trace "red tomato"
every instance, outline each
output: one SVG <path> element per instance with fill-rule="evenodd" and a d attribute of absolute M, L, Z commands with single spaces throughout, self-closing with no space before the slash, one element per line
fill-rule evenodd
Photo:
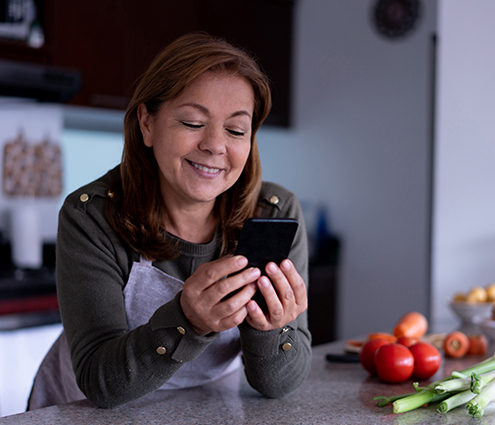
<path fill-rule="evenodd" d="M 402 336 L 397 339 L 397 343 L 401 344 L 407 347 L 409 347 L 417 342 L 419 340 L 416 338 Z"/>
<path fill-rule="evenodd" d="M 365 370 L 366 370 L 372 375 L 376 375 L 377 373 L 374 361 L 375 355 L 376 350 L 383 345 L 391 343 L 387 339 L 381 338 L 376 338 L 368 341 L 363 345 L 359 353 L 360 361 Z"/>
<path fill-rule="evenodd" d="M 482 334 L 468 334 L 469 346 L 467 354 L 476 355 L 486 355 L 488 347 L 488 342 L 486 337 Z"/>
<path fill-rule="evenodd" d="M 415 361 L 413 374 L 417 378 L 421 380 L 427 379 L 434 375 L 438 370 L 441 364 L 441 355 L 439 351 L 436 347 L 429 343 L 420 341 L 408 348 L 413 356 Z"/>
<path fill-rule="evenodd" d="M 385 382 L 394 383 L 399 383 L 405 381 L 412 375 L 414 368 L 414 358 L 409 348 L 401 344 L 394 343 L 380 346 L 375 354 L 375 364 L 379 378 Z"/>

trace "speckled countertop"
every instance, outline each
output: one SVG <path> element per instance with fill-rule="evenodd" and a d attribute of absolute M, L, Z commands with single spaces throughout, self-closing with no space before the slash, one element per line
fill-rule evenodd
<path fill-rule="evenodd" d="M 495 406 L 489 406 L 485 411 L 485 416 L 479 419 L 470 418 L 463 406 L 446 414 L 437 413 L 435 405 L 402 414 L 393 414 L 390 406 L 380 408 L 371 400 L 374 396 L 399 394 L 413 391 L 411 380 L 399 385 L 383 384 L 376 378 L 369 377 L 358 363 L 328 363 L 325 358 L 326 353 L 342 353 L 342 343 L 337 342 L 314 347 L 312 368 L 309 377 L 297 391 L 282 399 L 266 399 L 250 388 L 241 372 L 236 372 L 214 383 L 197 388 L 171 391 L 158 391 L 143 398 L 111 410 L 96 408 L 87 401 L 81 401 L 11 416 L 0 418 L 0 424 L 54 425 L 59 424 L 83 425 L 124 424 L 252 424 L 336 424 L 340 425 L 351 424 L 371 425 L 376 424 L 397 424 L 401 425 L 418 424 L 495 424 Z M 441 369 L 432 379 L 436 380 L 453 370 L 459 370 L 481 360 L 478 356 L 460 360 L 445 360 Z"/>

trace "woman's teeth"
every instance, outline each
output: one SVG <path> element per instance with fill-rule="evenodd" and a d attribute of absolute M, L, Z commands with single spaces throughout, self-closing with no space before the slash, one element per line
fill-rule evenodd
<path fill-rule="evenodd" d="M 210 168 L 202 166 L 198 164 L 192 162 L 193 166 L 199 170 L 210 174 L 214 174 L 219 172 L 219 169 L 217 168 Z"/>

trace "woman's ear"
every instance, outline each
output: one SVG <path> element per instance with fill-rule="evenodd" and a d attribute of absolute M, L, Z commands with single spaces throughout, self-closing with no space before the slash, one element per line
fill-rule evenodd
<path fill-rule="evenodd" d="M 151 135 L 151 117 L 145 105 L 146 104 L 139 104 L 137 111 L 138 119 L 143 139 L 144 144 L 148 147 L 152 147 L 153 143 Z"/>

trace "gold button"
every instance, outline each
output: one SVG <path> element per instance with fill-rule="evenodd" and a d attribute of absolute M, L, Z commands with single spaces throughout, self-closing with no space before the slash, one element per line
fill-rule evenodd
<path fill-rule="evenodd" d="M 83 202 L 87 202 L 89 199 L 89 195 L 85 193 L 83 193 L 80 197 L 80 201 Z"/>
<path fill-rule="evenodd" d="M 111 198 L 115 197 L 114 196 L 114 191 L 113 193 L 110 189 L 107 193 L 107 196 Z"/>
<path fill-rule="evenodd" d="M 279 198 L 275 195 L 274 195 L 269 198 L 269 202 L 274 205 L 277 205 L 279 202 Z"/>
<path fill-rule="evenodd" d="M 287 351 L 291 350 L 292 346 L 290 343 L 285 343 L 282 345 L 282 349 L 285 351 Z"/>
<path fill-rule="evenodd" d="M 161 346 L 159 346 L 156 350 L 157 354 L 162 355 L 166 353 L 167 351 L 165 347 Z"/>
<path fill-rule="evenodd" d="M 284 327 L 281 331 L 281 334 L 283 334 L 289 331 L 289 328 L 288 327 Z"/>
<path fill-rule="evenodd" d="M 182 326 L 178 326 L 177 329 L 180 334 L 185 335 L 186 331 Z"/>

